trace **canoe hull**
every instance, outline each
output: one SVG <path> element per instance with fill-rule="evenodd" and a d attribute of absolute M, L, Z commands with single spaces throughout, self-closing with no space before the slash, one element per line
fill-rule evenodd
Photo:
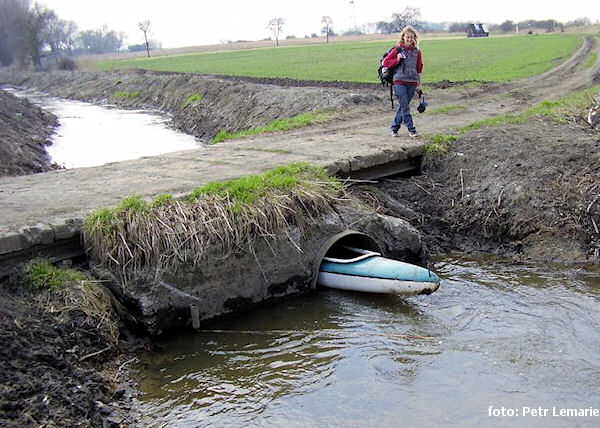
<path fill-rule="evenodd" d="M 431 294 L 439 288 L 439 282 L 425 281 L 418 281 L 368 277 L 326 272 L 321 271 L 318 276 L 318 281 L 319 285 L 336 289 L 362 292 L 404 295 Z"/>

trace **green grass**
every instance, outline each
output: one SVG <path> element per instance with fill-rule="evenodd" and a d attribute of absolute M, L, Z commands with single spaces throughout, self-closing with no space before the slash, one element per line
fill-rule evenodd
<path fill-rule="evenodd" d="M 467 132 L 473 130 L 479 129 L 488 126 L 495 126 L 504 124 L 517 123 L 523 123 L 526 121 L 526 117 L 522 114 L 515 114 L 510 113 L 506 114 L 488 118 L 474 122 L 466 126 L 459 128 L 459 132 Z"/>
<path fill-rule="evenodd" d="M 195 102 L 199 102 L 203 100 L 204 98 L 205 97 L 201 94 L 195 93 L 190 95 L 182 105 L 181 108 L 182 110 L 189 106 L 191 104 Z"/>
<path fill-rule="evenodd" d="M 117 98 L 123 98 L 127 99 L 136 98 L 140 96 L 141 95 L 141 91 L 137 90 L 135 91 L 130 92 L 124 91 L 116 91 L 114 95 Z"/>
<path fill-rule="evenodd" d="M 462 105 L 446 105 L 448 106 L 444 106 L 435 108 L 428 110 L 429 114 L 435 115 L 442 114 L 446 114 L 461 111 L 466 109 L 466 107 Z"/>
<path fill-rule="evenodd" d="M 266 126 L 253 128 L 235 132 L 231 132 L 224 130 L 219 131 L 216 136 L 212 139 L 213 144 L 227 140 L 241 137 L 257 135 L 270 132 L 277 132 L 286 131 L 316 123 L 321 123 L 326 121 L 330 116 L 326 113 L 322 112 L 312 113 L 303 113 L 293 117 L 275 120 Z"/>
<path fill-rule="evenodd" d="M 438 134 L 428 139 L 428 143 L 425 145 L 424 152 L 426 157 L 436 156 L 440 157 L 445 155 L 448 151 L 451 144 L 459 139 L 460 137 L 456 135 L 442 134 Z"/>
<path fill-rule="evenodd" d="M 257 49 L 220 52 L 201 53 L 101 62 L 98 67 L 107 70 L 122 68 L 134 68 L 191 73 L 229 75 L 310 80 L 364 82 L 377 83 L 376 69 L 383 53 L 393 45 L 393 41 L 359 42 Z M 485 81 L 504 82 L 541 73 L 557 65 L 571 55 L 582 43 L 582 36 L 569 34 L 553 34 L 532 37 L 520 36 L 478 39 L 446 39 L 422 40 L 421 45 L 425 64 L 424 83 L 446 80 L 457 81 Z"/>
<path fill-rule="evenodd" d="M 288 165 L 279 167 L 260 175 L 250 175 L 224 182 L 211 182 L 194 190 L 190 196 L 190 200 L 194 201 L 202 195 L 211 195 L 225 197 L 233 203 L 234 210 L 238 210 L 244 205 L 251 205 L 260 198 L 267 196 L 276 191 L 288 191 L 300 185 L 306 185 L 310 181 L 318 181 L 328 183 L 338 188 L 342 186 L 336 179 L 328 175 L 324 169 L 307 163 L 296 162 Z"/>
<path fill-rule="evenodd" d="M 167 204 L 173 200 L 174 199 L 173 195 L 169 194 L 162 194 L 158 196 L 157 196 L 154 201 L 150 204 L 150 208 L 156 208 Z"/>
<path fill-rule="evenodd" d="M 47 259 L 34 259 L 27 263 L 23 269 L 23 282 L 25 286 L 31 290 L 37 291 L 47 289 L 54 291 L 60 291 L 70 283 L 87 280 L 85 276 L 82 272 L 72 269 L 61 269 L 54 266 Z"/>
<path fill-rule="evenodd" d="M 589 57 L 583 65 L 583 68 L 590 68 L 594 66 L 598 59 L 598 55 L 595 53 L 590 53 Z"/>
<path fill-rule="evenodd" d="M 90 230 L 100 228 L 104 234 L 108 235 L 114 233 L 119 220 L 119 212 L 146 212 L 152 207 L 160 206 L 170 199 L 171 195 L 160 195 L 156 200 L 149 204 L 145 201 L 143 197 L 139 195 L 133 195 L 126 198 L 113 208 L 101 208 L 95 211 L 86 217 L 84 221 L 84 228 Z"/>
<path fill-rule="evenodd" d="M 149 206 L 148 204 L 141 195 L 133 195 L 126 198 L 117 205 L 116 209 L 122 211 L 130 211 L 143 212 L 148 210 Z M 162 200 L 163 195 L 159 196 Z"/>

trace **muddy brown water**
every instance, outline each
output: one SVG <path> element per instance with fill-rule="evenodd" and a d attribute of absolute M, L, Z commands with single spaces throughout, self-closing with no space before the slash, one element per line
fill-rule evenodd
<path fill-rule="evenodd" d="M 147 426 L 176 427 L 219 426 L 506 426 L 599 426 L 600 416 L 566 416 L 559 413 L 579 409 L 600 412 L 600 346 L 598 301 L 600 297 L 600 281 L 597 270 L 563 265 L 518 265 L 491 259 L 467 260 L 447 255 L 436 260 L 435 269 L 442 278 L 442 287 L 433 295 L 405 298 L 321 289 L 313 295 L 260 309 L 201 331 L 169 339 L 161 347 L 145 355 L 140 365 L 140 408 Z"/>

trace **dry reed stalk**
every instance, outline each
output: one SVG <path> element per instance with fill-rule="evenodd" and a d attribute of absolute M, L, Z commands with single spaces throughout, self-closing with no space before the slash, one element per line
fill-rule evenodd
<path fill-rule="evenodd" d="M 150 269 L 160 271 L 174 268 L 178 263 L 199 264 L 209 253 L 214 257 L 226 257 L 233 253 L 250 250 L 255 239 L 273 240 L 277 233 L 292 226 L 297 226 L 302 230 L 319 215 L 334 210 L 337 203 L 349 200 L 340 188 L 332 188 L 331 183 L 320 183 L 298 186 L 287 192 L 280 191 L 261 198 L 252 204 L 237 204 L 228 197 L 209 195 L 203 195 L 193 202 L 169 201 L 157 208 L 151 210 L 115 212 L 115 220 L 108 229 L 99 223 L 85 230 L 85 238 L 93 258 L 103 265 L 116 270 L 120 269 L 123 275 Z"/>

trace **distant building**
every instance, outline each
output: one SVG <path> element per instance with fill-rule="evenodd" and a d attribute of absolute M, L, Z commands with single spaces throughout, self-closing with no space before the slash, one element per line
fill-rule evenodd
<path fill-rule="evenodd" d="M 466 29 L 467 37 L 489 37 L 489 32 L 484 24 L 479 23 L 475 24 L 471 23 L 472 24 L 468 24 Z"/>

